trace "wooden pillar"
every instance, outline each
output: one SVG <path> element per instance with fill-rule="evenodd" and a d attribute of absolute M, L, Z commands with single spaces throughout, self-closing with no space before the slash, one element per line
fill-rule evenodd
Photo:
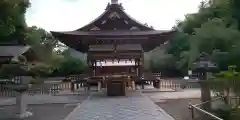
<path fill-rule="evenodd" d="M 96 67 L 97 64 L 95 59 L 94 61 L 93 64 L 94 62 L 93 67 L 93 76 L 96 76 L 96 71 L 97 65 Z"/>
<path fill-rule="evenodd" d="M 141 66 L 140 64 L 141 72 L 141 76 L 142 76 L 144 69 L 144 52 L 142 52 L 141 55 L 141 60 L 140 58 L 141 62 Z"/>
<path fill-rule="evenodd" d="M 101 81 L 98 81 L 98 86 L 97 90 L 100 91 L 102 87 Z"/>
<path fill-rule="evenodd" d="M 137 65 L 135 65 L 136 73 L 137 76 L 139 76 L 139 69 Z M 136 62 L 137 62 L 137 61 L 136 60 Z"/>
<path fill-rule="evenodd" d="M 91 77 L 92 75 L 92 68 L 93 70 L 92 66 L 93 68 L 92 63 L 89 59 L 89 61 L 88 64 L 89 62 L 88 67 L 89 65 L 88 73 Z"/>
<path fill-rule="evenodd" d="M 87 70 L 89 75 L 92 76 L 95 74 L 93 72 L 94 68 L 94 62 L 90 56 L 91 56 L 89 52 L 87 55 L 87 58 L 88 70 Z"/>
<path fill-rule="evenodd" d="M 141 72 L 140 63 L 140 59 L 138 59 L 138 66 L 137 64 L 138 70 L 138 76 L 141 76 Z"/>

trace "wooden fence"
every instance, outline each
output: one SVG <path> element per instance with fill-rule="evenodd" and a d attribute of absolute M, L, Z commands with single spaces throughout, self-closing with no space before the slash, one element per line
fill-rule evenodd
<path fill-rule="evenodd" d="M 60 91 L 69 90 L 70 92 L 71 88 L 71 83 L 68 83 L 61 82 L 57 83 L 47 83 L 36 85 L 32 85 L 32 87 L 27 91 L 26 91 L 29 95 L 42 94 L 48 94 L 55 95 L 59 93 Z M 15 97 L 17 93 L 15 92 L 17 91 L 14 91 L 5 87 L 4 85 L 0 85 L 0 97 Z"/>
<path fill-rule="evenodd" d="M 59 79 L 53 78 L 49 78 L 42 84 L 34 85 L 27 91 L 29 95 L 42 94 L 47 94 L 56 95 L 58 94 L 62 91 L 74 92 L 80 88 L 84 88 L 83 92 L 84 92 L 86 88 L 83 87 L 85 87 L 83 82 L 72 82 L 68 81 L 62 82 L 63 78 L 57 78 Z M 160 88 L 166 88 L 178 90 L 179 89 L 198 88 L 200 87 L 196 81 L 191 81 L 191 82 L 183 80 L 177 79 L 175 80 L 161 80 L 160 83 Z M 11 90 L 7 88 L 2 84 L 0 84 L 0 97 L 14 97 L 16 96 L 16 92 Z M 72 75 L 71 79 L 80 80 L 80 78 L 75 76 L 73 77 Z"/>
<path fill-rule="evenodd" d="M 160 88 L 164 88 L 175 89 L 185 89 L 196 88 L 200 88 L 200 86 L 198 82 L 197 81 L 193 81 L 179 80 L 161 80 L 160 84 Z"/>

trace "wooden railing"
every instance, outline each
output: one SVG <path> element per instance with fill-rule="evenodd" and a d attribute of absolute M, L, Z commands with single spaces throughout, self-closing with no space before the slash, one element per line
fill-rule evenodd
<path fill-rule="evenodd" d="M 215 98 L 214 100 L 201 103 L 193 105 L 192 105 L 190 102 L 188 106 L 190 111 L 191 119 L 194 120 L 200 120 L 204 119 L 207 120 L 205 119 L 210 120 L 223 120 L 223 119 L 213 114 L 208 111 L 205 110 L 201 108 L 202 105 L 213 102 L 219 100 L 223 99 L 221 98 L 223 97 L 217 97 L 219 98 Z"/>
<path fill-rule="evenodd" d="M 47 83 L 36 85 L 32 85 L 32 87 L 27 91 L 26 91 L 29 95 L 42 94 L 47 94 L 56 95 L 61 91 L 65 91 L 69 90 L 70 92 L 71 88 L 71 84 L 70 82 L 66 83 L 64 82 L 61 82 L 57 83 Z M 16 92 L 16 91 L 11 90 L 5 87 L 7 86 L 3 85 L 0 85 L 0 97 L 15 97 L 17 93 Z"/>
<path fill-rule="evenodd" d="M 33 86 L 27 91 L 29 95 L 42 94 L 47 94 L 56 95 L 60 93 L 61 91 L 65 91 L 74 92 L 79 91 L 80 88 L 84 88 L 83 92 L 86 92 L 90 85 L 86 84 L 86 79 L 83 79 L 87 77 L 86 75 L 72 75 L 63 80 L 65 78 L 46 78 L 47 80 L 42 84 L 31 85 Z M 194 81 L 191 82 L 183 80 L 175 79 L 177 80 L 168 80 L 160 79 L 158 84 L 159 84 L 158 88 L 164 88 L 177 90 L 181 89 L 192 88 L 199 88 L 199 86 L 198 82 Z M 0 84 L 0 97 L 12 97 L 16 96 L 16 92 L 6 88 L 6 86 L 2 84 Z M 152 84 L 157 81 L 151 80 L 147 80 L 144 82 L 151 84 Z M 14 80 L 14 82 L 19 83 L 19 80 L 17 76 Z M 155 79 L 160 77 L 154 74 L 155 78 L 152 79 Z"/>
<path fill-rule="evenodd" d="M 16 92 L 9 89 L 4 86 L 6 85 L 0 84 L 0 96 L 9 97 L 14 97 L 16 94 Z"/>

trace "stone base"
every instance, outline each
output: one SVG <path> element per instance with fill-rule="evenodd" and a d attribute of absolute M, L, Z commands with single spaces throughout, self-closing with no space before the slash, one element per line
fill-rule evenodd
<path fill-rule="evenodd" d="M 33 113 L 28 111 L 24 112 L 26 113 L 16 114 L 16 117 L 21 119 L 24 118 L 28 117 L 33 116 Z"/>

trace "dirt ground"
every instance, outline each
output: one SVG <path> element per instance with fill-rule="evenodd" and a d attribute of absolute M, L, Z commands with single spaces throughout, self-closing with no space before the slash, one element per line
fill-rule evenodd
<path fill-rule="evenodd" d="M 46 104 L 42 105 L 29 105 L 28 107 L 29 111 L 33 113 L 33 115 L 34 116 L 23 119 L 20 120 L 22 120 L 62 120 L 78 105 L 74 104 L 72 105 L 62 104 Z M 14 118 L 12 117 L 14 113 L 15 107 L 16 106 L 5 106 L 1 108 L 0 113 L 0 120 L 19 120 L 19 119 Z"/>
<path fill-rule="evenodd" d="M 76 106 L 86 99 L 88 95 L 87 94 L 85 95 L 80 95 L 76 96 L 70 95 L 71 96 L 65 95 L 67 96 L 56 96 L 48 97 L 44 98 L 43 96 L 37 97 L 39 96 L 32 96 L 36 99 L 28 99 L 28 104 L 31 100 L 31 104 L 28 105 L 28 111 L 32 112 L 33 114 L 33 116 L 22 119 L 21 120 L 62 120 L 71 112 L 76 108 Z M 16 105 L 0 105 L 0 120 L 20 120 L 18 119 L 14 118 L 16 111 Z M 34 103 L 36 103 L 37 104 L 32 104 Z M 60 100 L 55 100 L 58 99 Z"/>
<path fill-rule="evenodd" d="M 191 120 L 191 117 L 190 112 L 188 108 L 188 104 L 190 100 L 191 104 L 196 104 L 200 103 L 200 99 L 196 98 L 192 99 L 172 99 L 164 100 L 160 102 L 156 102 L 157 106 L 158 105 L 177 120 Z"/>

